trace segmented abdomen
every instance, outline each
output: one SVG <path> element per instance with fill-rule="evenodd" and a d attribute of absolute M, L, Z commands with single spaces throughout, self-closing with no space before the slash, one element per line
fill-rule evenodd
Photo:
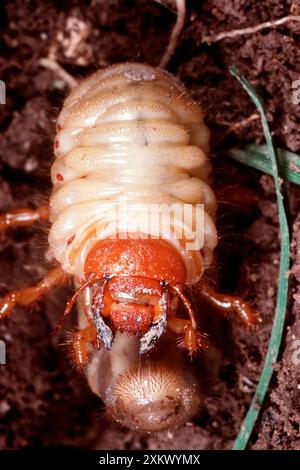
<path fill-rule="evenodd" d="M 84 81 L 72 91 L 66 100 L 57 122 L 57 134 L 54 145 L 56 158 L 52 166 L 51 176 L 54 187 L 50 200 L 52 226 L 49 237 L 50 249 L 65 271 L 78 276 L 82 275 L 84 261 L 87 253 L 97 239 L 109 236 L 116 227 L 122 232 L 126 227 L 129 232 L 133 220 L 121 221 L 116 215 L 123 203 L 152 205 L 181 203 L 192 204 L 205 204 L 203 254 L 207 265 L 211 262 L 213 250 L 217 242 L 217 237 L 214 222 L 216 203 L 210 184 L 211 166 L 207 159 L 209 144 L 209 132 L 204 123 L 202 110 L 188 95 L 182 84 L 174 77 L 165 71 L 141 64 L 125 63 L 99 71 Z M 170 241 L 176 245 L 186 262 L 189 282 L 195 282 L 199 276 L 197 271 L 199 251 L 187 250 L 181 240 L 174 240 L 171 233 Z M 167 232 L 162 228 L 159 235 L 168 239 Z M 146 217 L 144 213 L 138 217 L 142 226 Z"/>

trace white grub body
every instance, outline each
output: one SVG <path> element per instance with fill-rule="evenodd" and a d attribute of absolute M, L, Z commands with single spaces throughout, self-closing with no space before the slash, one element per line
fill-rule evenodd
<path fill-rule="evenodd" d="M 215 197 L 210 187 L 211 166 L 207 158 L 209 147 L 209 132 L 203 120 L 203 113 L 197 103 L 191 99 L 182 84 L 168 72 L 142 64 L 124 63 L 97 72 L 74 89 L 66 100 L 57 122 L 57 135 L 55 141 L 55 160 L 52 166 L 52 180 L 54 187 L 50 202 L 52 226 L 49 237 L 50 251 L 65 271 L 78 277 L 82 277 L 84 264 L 88 252 L 99 239 L 103 239 L 117 233 L 130 232 L 132 226 L 136 226 L 140 216 L 139 227 L 144 227 L 145 212 L 126 221 L 116 220 L 118 207 L 126 196 L 126 203 L 151 205 L 183 203 L 190 204 L 194 210 L 198 203 L 204 205 L 203 242 L 202 251 L 186 249 L 185 240 L 177 238 L 176 233 L 182 230 L 182 220 L 173 219 L 172 231 L 161 225 L 159 235 L 177 247 L 187 267 L 187 281 L 192 284 L 198 281 L 202 273 L 200 266 L 207 266 L 211 263 L 214 249 L 217 243 L 217 236 L 214 221 L 216 206 Z M 189 220 L 186 233 L 193 233 L 193 220 Z"/>

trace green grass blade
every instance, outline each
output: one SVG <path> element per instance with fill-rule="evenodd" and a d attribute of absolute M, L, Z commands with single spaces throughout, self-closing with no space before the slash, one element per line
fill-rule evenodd
<path fill-rule="evenodd" d="M 282 337 L 288 296 L 288 281 L 290 239 L 287 219 L 283 202 L 283 196 L 281 192 L 282 175 L 279 172 L 279 166 L 278 159 L 273 145 L 270 131 L 263 105 L 256 93 L 244 77 L 240 76 L 235 69 L 231 68 L 230 71 L 235 78 L 239 81 L 254 103 L 259 111 L 266 141 L 269 160 L 270 160 L 275 187 L 278 208 L 281 239 L 280 243 L 281 247 L 280 258 L 277 300 L 276 308 L 272 330 L 265 361 L 258 385 L 243 423 L 239 434 L 233 446 L 233 450 L 244 450 L 247 445 L 265 397 L 272 376 L 273 370 L 272 366 L 276 362 L 278 355 Z"/>
<path fill-rule="evenodd" d="M 268 145 L 261 145 L 259 146 L 251 144 L 243 148 L 232 148 L 227 152 L 229 156 L 238 161 L 273 176 L 272 162 L 268 155 Z M 278 160 L 280 167 L 280 174 L 284 179 L 296 184 L 300 185 L 300 156 L 292 152 L 281 149 L 276 149 Z"/>

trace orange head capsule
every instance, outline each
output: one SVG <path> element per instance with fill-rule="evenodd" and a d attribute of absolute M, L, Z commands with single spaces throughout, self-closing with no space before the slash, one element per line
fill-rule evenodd
<path fill-rule="evenodd" d="M 186 268 L 183 260 L 176 248 L 166 241 L 162 239 L 138 238 L 140 239 L 106 239 L 98 242 L 89 252 L 85 263 L 85 276 L 101 280 L 99 288 L 95 284 L 95 292 L 92 306 L 92 310 L 97 331 L 107 348 L 111 348 L 113 336 L 111 330 L 105 322 L 103 318 L 109 318 L 111 327 L 116 330 L 130 334 L 142 335 L 141 342 L 141 353 L 147 352 L 165 330 L 171 310 L 171 296 L 169 290 L 169 285 L 182 286 L 186 280 Z"/>
<path fill-rule="evenodd" d="M 94 274 L 100 279 L 106 276 L 125 276 L 140 277 L 177 284 L 181 284 L 185 282 L 186 278 L 186 268 L 183 260 L 176 248 L 167 241 L 162 239 L 143 238 L 141 233 L 141 238 L 135 239 L 131 238 L 123 239 L 105 239 L 96 243 L 87 256 L 84 269 L 86 276 Z"/>

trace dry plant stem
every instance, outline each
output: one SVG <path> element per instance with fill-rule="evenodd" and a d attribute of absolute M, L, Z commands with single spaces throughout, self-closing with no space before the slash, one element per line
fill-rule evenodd
<path fill-rule="evenodd" d="M 182 301 L 184 305 L 188 312 L 191 323 L 192 326 L 194 330 L 197 330 L 197 323 L 194 311 L 193 310 L 190 303 L 186 297 L 178 286 L 174 285 L 172 288 Z"/>
<path fill-rule="evenodd" d="M 70 87 L 71 89 L 75 87 L 78 83 L 76 79 L 75 79 L 54 60 L 47 58 L 41 58 L 39 61 L 40 65 L 52 71 Z"/>
<path fill-rule="evenodd" d="M 175 0 L 177 9 L 177 19 L 174 27 L 172 31 L 170 40 L 166 50 L 161 60 L 159 66 L 164 69 L 168 64 L 173 56 L 177 46 L 179 38 L 183 28 L 185 22 L 186 12 L 186 4 L 185 0 Z"/>
<path fill-rule="evenodd" d="M 218 146 L 224 141 L 229 134 L 234 133 L 240 129 L 245 127 L 252 122 L 259 119 L 259 115 L 258 113 L 254 113 L 240 121 L 230 125 L 228 128 L 221 137 L 217 143 Z"/>
<path fill-rule="evenodd" d="M 239 129 L 246 126 L 251 122 L 259 119 L 259 115 L 258 113 L 254 113 L 252 114 L 246 118 L 238 122 L 233 124 L 229 127 L 225 133 L 225 136 L 229 134 L 230 133 L 234 132 Z"/>
<path fill-rule="evenodd" d="M 300 16 L 294 15 L 288 15 L 288 16 L 272 21 L 268 21 L 252 27 L 245 28 L 233 30 L 232 31 L 222 32 L 214 36 L 206 36 L 202 37 L 202 42 L 205 42 L 209 44 L 217 42 L 227 38 L 234 38 L 236 37 L 250 34 L 254 34 L 264 29 L 268 28 L 277 27 L 289 22 L 293 21 L 300 22 Z"/>

